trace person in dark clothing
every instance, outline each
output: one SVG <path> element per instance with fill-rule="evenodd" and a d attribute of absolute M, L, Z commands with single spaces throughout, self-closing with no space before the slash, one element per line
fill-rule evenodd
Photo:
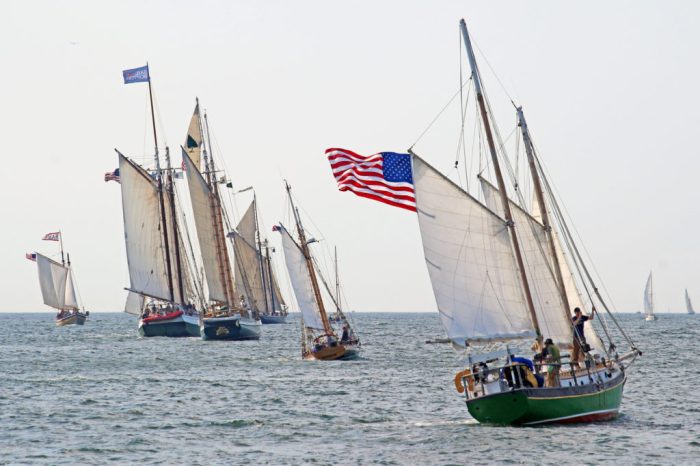
<path fill-rule="evenodd" d="M 578 307 L 574 309 L 574 315 L 572 318 L 572 324 L 574 332 L 573 343 L 573 348 L 571 361 L 577 364 L 580 360 L 583 352 L 583 348 L 586 343 L 584 331 L 584 325 L 586 321 L 593 320 L 595 312 L 595 308 L 594 307 L 590 316 L 583 315 L 582 310 Z"/>
<path fill-rule="evenodd" d="M 347 343 L 349 340 L 349 331 L 347 325 L 344 325 L 343 328 L 341 339 L 341 343 Z"/>

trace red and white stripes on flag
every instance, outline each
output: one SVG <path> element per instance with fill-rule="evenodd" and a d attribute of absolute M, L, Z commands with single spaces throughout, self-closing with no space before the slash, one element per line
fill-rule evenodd
<path fill-rule="evenodd" d="M 350 191 L 357 195 L 415 212 L 416 208 L 415 194 L 412 177 L 411 158 L 410 154 L 401 154 L 389 152 L 383 152 L 368 156 L 362 156 L 351 151 L 338 148 L 330 148 L 325 150 L 340 191 Z"/>
<path fill-rule="evenodd" d="M 26 253 L 25 256 L 25 258 L 31 261 L 37 262 L 36 261 L 36 253 Z"/>
<path fill-rule="evenodd" d="M 59 241 L 60 239 L 60 232 L 51 232 L 46 234 L 45 234 L 42 240 L 53 241 Z"/>

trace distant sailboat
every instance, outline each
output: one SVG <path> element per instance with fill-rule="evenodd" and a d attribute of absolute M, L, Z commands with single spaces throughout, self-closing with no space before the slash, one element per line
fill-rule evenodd
<path fill-rule="evenodd" d="M 685 300 L 687 312 L 690 316 L 695 314 L 687 289 L 685 291 Z"/>
<path fill-rule="evenodd" d="M 298 235 L 298 243 L 283 225 L 275 226 L 273 230 L 281 232 L 286 264 L 298 306 L 301 312 L 302 338 L 302 357 L 306 359 L 327 360 L 350 359 L 356 356 L 358 352 L 357 344 L 349 341 L 352 330 L 339 338 L 329 320 L 318 279 L 320 275 L 308 245 L 314 240 L 308 240 L 297 209 L 294 205 L 291 193 L 291 187 L 286 183 L 286 188 Z"/>
<path fill-rule="evenodd" d="M 658 319 L 654 313 L 653 284 L 652 273 L 650 272 L 645 288 L 644 293 L 644 299 L 645 321 L 654 321 Z"/>
<path fill-rule="evenodd" d="M 202 338 L 206 340 L 256 340 L 260 338 L 261 330 L 261 322 L 258 316 L 257 303 L 246 298 L 252 296 L 250 283 L 252 274 L 245 268 L 239 267 L 235 270 L 240 273 L 239 282 L 243 288 L 243 294 L 239 294 L 234 285 L 234 271 L 226 240 L 233 235 L 225 232 L 230 230 L 228 216 L 221 200 L 218 177 L 220 173 L 215 167 L 214 159 L 212 154 L 208 128 L 206 132 L 208 144 L 204 144 L 206 113 L 203 124 L 197 100 L 187 140 L 187 150 L 183 147 L 182 153 L 200 249 L 208 291 L 208 302 L 203 310 L 199 324 Z M 194 146 L 200 148 L 203 161 L 204 174 L 200 171 L 199 150 L 193 160 L 191 149 Z M 238 265 L 242 255 L 234 242 L 234 260 Z"/>

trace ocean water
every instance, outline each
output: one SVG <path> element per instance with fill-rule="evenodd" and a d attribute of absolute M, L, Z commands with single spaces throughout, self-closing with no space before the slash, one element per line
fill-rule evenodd
<path fill-rule="evenodd" d="M 198 339 L 138 338 L 134 319 L 122 313 L 94 314 L 84 327 L 55 328 L 51 314 L 0 314 L 0 464 L 329 464 L 700 464 L 700 365 L 696 354 L 700 337 L 700 316 L 661 315 L 657 322 L 648 323 L 638 314 L 620 315 L 619 320 L 645 353 L 630 370 L 620 417 L 607 423 L 526 428 L 479 425 L 469 415 L 462 399 L 453 388 L 453 374 L 460 368 L 458 355 L 447 345 L 427 345 L 424 340 L 443 336 L 436 313 L 357 313 L 353 316 L 364 343 L 362 359 L 344 362 L 312 362 L 300 360 L 298 320 L 288 325 L 264 326 L 260 342 L 204 342 Z"/>

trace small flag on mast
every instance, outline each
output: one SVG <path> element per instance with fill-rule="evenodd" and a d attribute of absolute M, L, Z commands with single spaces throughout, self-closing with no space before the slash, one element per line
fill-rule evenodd
<path fill-rule="evenodd" d="M 59 241 L 60 239 L 60 232 L 51 232 L 46 234 L 45 234 L 42 240 L 51 241 Z"/>
<path fill-rule="evenodd" d="M 109 172 L 105 173 L 104 177 L 104 181 L 107 182 L 111 181 L 115 181 L 120 184 L 120 177 L 119 168 L 116 168 L 113 172 Z"/>
<path fill-rule="evenodd" d="M 351 151 L 338 148 L 329 148 L 325 152 L 331 165 L 332 170 L 340 191 L 350 191 L 359 196 L 376 200 L 391 205 L 416 212 L 415 190 L 413 185 L 411 155 L 391 152 L 383 152 L 368 156 L 362 156 Z"/>
<path fill-rule="evenodd" d="M 36 263 L 36 253 L 26 253 L 25 256 L 25 258 L 31 261 L 35 261 Z"/>
<path fill-rule="evenodd" d="M 148 65 L 137 68 L 125 70 L 124 69 L 123 74 L 124 84 L 134 83 L 141 82 L 146 82 L 150 81 L 150 77 Z"/>

